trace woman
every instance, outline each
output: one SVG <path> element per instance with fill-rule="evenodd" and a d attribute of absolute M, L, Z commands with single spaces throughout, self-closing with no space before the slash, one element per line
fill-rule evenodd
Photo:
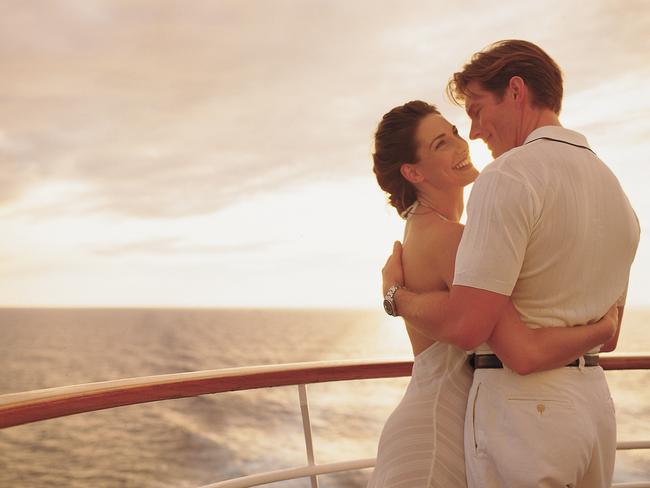
<path fill-rule="evenodd" d="M 463 228 L 459 221 L 463 211 L 463 189 L 479 175 L 471 162 L 467 143 L 435 107 L 421 101 L 413 101 L 387 112 L 380 123 L 375 136 L 374 169 L 379 185 L 389 196 L 389 201 L 406 221 L 402 256 L 406 287 L 417 292 L 450 290 L 453 280 L 455 256 Z M 403 398 L 385 424 L 379 443 L 376 467 L 369 483 L 369 488 L 421 488 L 428 487 L 453 488 L 466 486 L 463 442 L 463 427 L 472 372 L 465 352 L 453 346 L 433 341 L 406 322 L 406 327 L 415 357 L 412 377 Z M 606 341 L 615 333 L 618 319 L 615 305 L 599 322 L 586 327 L 529 329 L 521 320 L 511 302 L 487 343 L 506 366 L 521 374 L 560 367 Z"/>

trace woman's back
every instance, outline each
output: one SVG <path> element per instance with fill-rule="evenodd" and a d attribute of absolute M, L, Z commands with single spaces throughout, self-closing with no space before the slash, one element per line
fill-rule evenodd
<path fill-rule="evenodd" d="M 462 235 L 463 226 L 457 222 L 444 221 L 436 212 L 416 204 L 412 208 L 406 222 L 402 255 L 405 283 L 406 288 L 415 292 L 448 291 L 452 282 L 456 251 Z M 406 322 L 406 326 L 412 345 L 414 356 L 428 347 L 434 342 Z"/>

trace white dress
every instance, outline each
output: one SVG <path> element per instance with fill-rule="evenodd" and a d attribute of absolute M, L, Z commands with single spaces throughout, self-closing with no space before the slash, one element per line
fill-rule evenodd
<path fill-rule="evenodd" d="M 376 466 L 367 488 L 466 488 L 466 480 L 463 441 L 465 412 L 473 372 L 468 363 L 466 353 L 458 348 L 444 343 L 435 343 L 415 357 L 412 376 L 404 396 L 385 424 L 379 442 Z"/>

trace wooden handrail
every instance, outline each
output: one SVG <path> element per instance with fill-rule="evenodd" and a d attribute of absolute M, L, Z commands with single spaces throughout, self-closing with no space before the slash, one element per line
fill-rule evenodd
<path fill-rule="evenodd" d="M 600 355 L 600 364 L 604 370 L 639 370 L 650 369 L 650 353 L 639 354 L 633 353 L 625 353 L 627 354 L 605 355 Z"/>
<path fill-rule="evenodd" d="M 0 429 L 52 418 L 128 405 L 230 391 L 325 382 L 410 376 L 414 361 L 394 360 L 375 361 L 371 360 L 351 361 L 332 361 L 235 368 L 143 377 L 8 394 L 0 396 Z M 650 369 L 650 354 L 638 355 L 601 356 L 601 364 L 605 370 L 640 369 Z"/>

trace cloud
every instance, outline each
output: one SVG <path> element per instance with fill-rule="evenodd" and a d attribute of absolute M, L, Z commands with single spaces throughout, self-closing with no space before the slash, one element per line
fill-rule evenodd
<path fill-rule="evenodd" d="M 472 0 L 449 7 L 442 2 L 414 1 L 397 10 L 391 2 L 301 1 L 223 2 L 13 2 L 0 19 L 0 59 L 3 69 L 0 157 L 0 206 L 21 198 L 30 188 L 54 180 L 78 182 L 89 187 L 82 203 L 71 198 L 62 201 L 57 212 L 111 213 L 137 217 L 164 218 L 208 214 L 260 192 L 270 192 L 318 179 L 342 179 L 369 173 L 371 134 L 381 115 L 392 106 L 417 97 L 444 104 L 442 91 L 449 75 L 475 51 L 499 37 L 524 37 L 531 32 L 566 68 L 568 88 L 576 92 L 613 73 L 632 72 L 647 61 L 648 10 L 641 1 L 621 3 L 609 0 L 581 5 L 577 23 L 574 2 L 551 0 L 534 5 L 506 4 L 500 10 Z"/>
<path fill-rule="evenodd" d="M 226 255 L 268 251 L 267 250 L 274 244 L 270 242 L 260 242 L 224 245 L 216 245 L 194 244 L 185 242 L 181 239 L 176 237 L 149 239 L 105 246 L 97 246 L 94 250 L 95 253 L 103 256 L 120 257 L 136 255 L 146 255 L 152 257 L 158 255 L 184 255 L 193 256 L 198 254 L 203 255 L 207 254 Z"/>

